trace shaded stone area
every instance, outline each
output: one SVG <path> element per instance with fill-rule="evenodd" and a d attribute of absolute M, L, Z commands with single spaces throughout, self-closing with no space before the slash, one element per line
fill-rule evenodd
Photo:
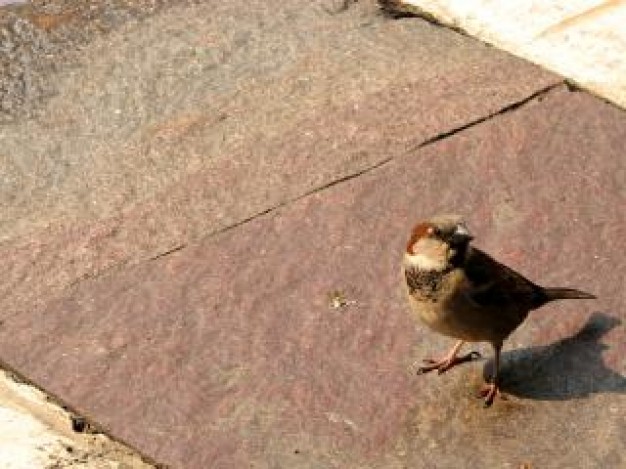
<path fill-rule="evenodd" d="M 231 229 L 190 244 L 177 252 L 84 281 L 43 307 L 9 318 L 0 330 L 1 353 L 44 387 L 69 400 L 114 433 L 157 459 L 177 467 L 443 467 L 494 466 L 579 467 L 617 467 L 623 462 L 626 397 L 624 261 L 621 240 L 626 236 L 623 209 L 625 185 L 621 151 L 625 141 L 626 115 L 588 95 L 558 88 L 521 107 L 415 151 L 409 151 L 360 176 L 309 195 Z M 466 365 L 441 376 L 416 376 L 411 362 L 445 349 L 449 343 L 410 322 L 399 284 L 399 260 L 408 229 L 415 220 L 443 210 L 465 213 L 481 247 L 543 285 L 582 287 L 598 295 L 599 300 L 562 302 L 533 313 L 507 344 L 503 359 L 503 388 L 508 397 L 485 411 L 474 395 L 491 362 Z M 193 188 L 192 177 L 181 185 Z"/>

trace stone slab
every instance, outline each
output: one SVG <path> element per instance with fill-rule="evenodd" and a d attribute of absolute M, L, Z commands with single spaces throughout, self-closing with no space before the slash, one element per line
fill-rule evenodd
<path fill-rule="evenodd" d="M 461 29 L 478 38 L 556 72 L 585 88 L 621 106 L 626 109 L 626 3 L 622 1 L 572 0 L 549 0 L 496 2 L 485 0 L 401 0 L 395 3 L 423 12 L 443 23 Z"/>
<path fill-rule="evenodd" d="M 626 143 L 626 114 L 586 94 L 559 88 L 507 113 L 392 160 L 360 176 L 315 193 L 163 257 L 83 281 L 56 301 L 5 321 L 0 331 L 0 353 L 40 384 L 66 399 L 117 435 L 156 459 L 176 467 L 594 467 L 618 467 L 625 462 L 624 417 L 626 410 L 625 260 L 623 256 L 625 181 L 622 149 Z M 473 396 L 490 362 L 467 365 L 442 376 L 415 376 L 412 361 L 444 350 L 450 342 L 412 324 L 400 291 L 398 265 L 408 229 L 415 220 L 443 210 L 465 213 L 481 247 L 543 284 L 580 287 L 598 294 L 599 301 L 563 302 L 533 313 L 507 343 L 503 366 L 504 389 L 508 397 L 486 411 Z"/>

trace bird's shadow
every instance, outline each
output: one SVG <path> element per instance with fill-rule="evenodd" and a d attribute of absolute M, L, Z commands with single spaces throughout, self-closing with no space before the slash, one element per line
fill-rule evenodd
<path fill-rule="evenodd" d="M 601 353 L 609 347 L 600 342 L 602 337 L 621 323 L 621 319 L 602 313 L 593 313 L 581 330 L 572 336 L 549 345 L 515 350 L 503 353 L 501 365 L 501 388 L 503 392 L 515 396 L 540 400 L 565 400 L 585 397 L 595 393 L 626 393 L 626 378 L 605 365 Z M 485 366 L 484 374 L 489 377 L 494 364 L 491 359 Z"/>

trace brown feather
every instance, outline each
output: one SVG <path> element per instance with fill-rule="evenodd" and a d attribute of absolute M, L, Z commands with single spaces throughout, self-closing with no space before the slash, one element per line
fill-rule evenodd
<path fill-rule="evenodd" d="M 433 226 L 431 223 L 420 223 L 413 228 L 411 235 L 407 243 L 406 248 L 406 252 L 409 254 L 413 254 L 413 247 L 416 242 L 420 239 L 429 235 L 430 232 L 432 232 Z"/>

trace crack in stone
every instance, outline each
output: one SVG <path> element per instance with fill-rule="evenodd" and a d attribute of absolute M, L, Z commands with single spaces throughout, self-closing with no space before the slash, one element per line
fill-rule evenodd
<path fill-rule="evenodd" d="M 312 195 L 323 191 L 339 184 L 346 182 L 375 170 L 389 163 L 396 158 L 388 157 L 360 170 L 331 181 L 297 196 L 279 203 L 262 211 L 245 218 L 233 224 L 212 232 L 200 237 L 202 239 L 207 239 L 228 231 L 274 211 Z M 549 93 L 554 89 L 563 85 L 564 81 L 560 81 L 544 87 L 522 99 L 512 103 L 494 112 L 463 125 L 441 133 L 429 138 L 405 151 L 402 155 L 408 154 L 429 145 L 450 137 L 458 133 L 473 127 L 496 117 L 513 111 L 533 100 L 541 97 Z"/>
<path fill-rule="evenodd" d="M 157 254 L 146 260 L 151 261 L 153 261 L 164 257 L 176 252 L 180 251 L 186 247 L 187 247 L 188 243 L 181 243 L 170 249 L 163 252 Z"/>
<path fill-rule="evenodd" d="M 430 138 L 411 148 L 408 153 L 422 148 L 426 146 L 452 136 L 457 133 L 485 122 L 493 118 L 515 110 L 535 99 L 544 96 L 554 89 L 563 86 L 564 81 L 559 81 L 559 82 L 548 85 L 540 89 L 526 97 L 520 100 L 510 104 L 492 113 L 462 125 L 441 133 Z"/>
<path fill-rule="evenodd" d="M 556 88 L 563 86 L 565 82 L 562 80 L 544 87 L 527 96 L 483 117 L 478 118 L 467 123 L 431 137 L 412 147 L 395 157 L 388 157 L 353 173 L 346 175 L 314 188 L 294 197 L 290 198 L 224 227 L 199 236 L 189 242 L 182 243 L 170 249 L 143 260 L 139 259 L 135 264 L 159 259 L 184 249 L 194 241 L 201 241 L 209 239 L 232 230 L 265 215 L 273 212 L 307 197 L 371 172 L 386 165 L 399 156 L 406 155 L 432 144 L 445 139 L 499 116 L 516 110 L 528 103 L 549 93 Z M 91 276 L 86 276 L 72 283 L 72 287 L 88 279 L 94 279 L 115 268 L 120 267 L 131 262 L 128 261 L 111 266 Z"/>

